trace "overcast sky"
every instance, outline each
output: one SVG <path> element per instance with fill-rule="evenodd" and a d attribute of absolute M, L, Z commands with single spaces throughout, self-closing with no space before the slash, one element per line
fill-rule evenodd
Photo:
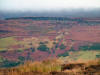
<path fill-rule="evenodd" d="M 64 16 L 69 17 L 67 16 L 72 17 L 100 17 L 100 0 L 0 0 L 0 19 L 8 17 L 19 17 L 23 16 L 21 17 L 26 16 L 62 16 L 66 17 Z"/>
<path fill-rule="evenodd" d="M 54 10 L 52 11 L 56 10 L 55 11 L 59 10 L 63 10 L 64 8 L 64 10 L 75 9 L 87 9 L 100 8 L 100 0 L 0 0 L 0 11 L 45 11 L 43 10 L 47 11 L 50 10 L 48 11 L 52 10 L 50 11 Z"/>

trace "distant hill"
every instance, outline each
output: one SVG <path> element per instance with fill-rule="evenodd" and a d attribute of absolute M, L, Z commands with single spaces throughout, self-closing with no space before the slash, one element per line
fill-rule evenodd
<path fill-rule="evenodd" d="M 39 20 L 62 20 L 75 21 L 82 21 L 82 18 L 75 18 L 63 17 L 14 17 L 10 18 L 5 18 L 5 20 L 13 20 L 24 19 L 28 20 L 26 19 Z"/>

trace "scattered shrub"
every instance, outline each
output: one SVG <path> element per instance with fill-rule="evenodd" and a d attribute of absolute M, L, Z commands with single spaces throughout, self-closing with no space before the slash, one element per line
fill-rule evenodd
<path fill-rule="evenodd" d="M 100 55 L 96 55 L 96 58 L 100 58 Z"/>
<path fill-rule="evenodd" d="M 45 44 L 41 44 L 37 49 L 41 51 L 48 51 L 49 49 Z"/>
<path fill-rule="evenodd" d="M 19 65 L 21 63 L 19 62 L 6 60 L 4 61 L 3 62 L 2 67 L 8 67 L 6 68 L 10 67 L 14 67 Z"/>
<path fill-rule="evenodd" d="M 64 56 L 63 57 L 69 56 L 69 54 L 70 53 L 66 52 L 62 54 L 59 54 L 58 57 Z"/>
<path fill-rule="evenodd" d="M 35 50 L 36 49 L 32 47 L 30 48 L 31 52 L 34 52 Z"/>
<path fill-rule="evenodd" d="M 90 46 L 88 45 L 80 46 L 79 49 L 82 50 L 100 50 L 100 43 L 94 43 Z"/>
<path fill-rule="evenodd" d="M 20 56 L 17 58 L 21 61 L 24 61 L 26 59 L 22 56 Z"/>
<path fill-rule="evenodd" d="M 44 44 L 44 42 L 40 42 L 39 44 Z"/>
<path fill-rule="evenodd" d="M 58 47 L 62 50 L 66 48 L 67 47 L 63 44 L 62 44 Z"/>

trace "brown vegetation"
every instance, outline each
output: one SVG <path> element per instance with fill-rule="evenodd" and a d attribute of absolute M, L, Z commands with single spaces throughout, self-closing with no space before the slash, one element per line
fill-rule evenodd
<path fill-rule="evenodd" d="M 26 63 L 23 65 L 13 68 L 4 69 L 0 69 L 0 75 L 100 75 L 100 60 L 89 61 L 85 63 L 76 63 L 62 64 L 62 61 L 57 59 L 47 59 L 49 60 L 45 60 L 41 62 L 37 61 L 38 62 L 30 62 L 30 61 Z"/>

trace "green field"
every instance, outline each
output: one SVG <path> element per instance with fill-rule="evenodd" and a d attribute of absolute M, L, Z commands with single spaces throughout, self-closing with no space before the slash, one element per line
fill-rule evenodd
<path fill-rule="evenodd" d="M 13 38 L 15 37 L 8 37 L 6 38 L 0 38 L 0 50 L 5 50 L 9 47 L 17 43 L 15 39 Z"/>
<path fill-rule="evenodd" d="M 63 61 L 74 61 L 81 60 L 86 61 L 93 60 L 97 59 L 97 56 L 100 56 L 100 51 L 76 51 L 72 52 L 69 52 L 69 56 L 64 57 L 60 57 L 65 60 Z"/>

